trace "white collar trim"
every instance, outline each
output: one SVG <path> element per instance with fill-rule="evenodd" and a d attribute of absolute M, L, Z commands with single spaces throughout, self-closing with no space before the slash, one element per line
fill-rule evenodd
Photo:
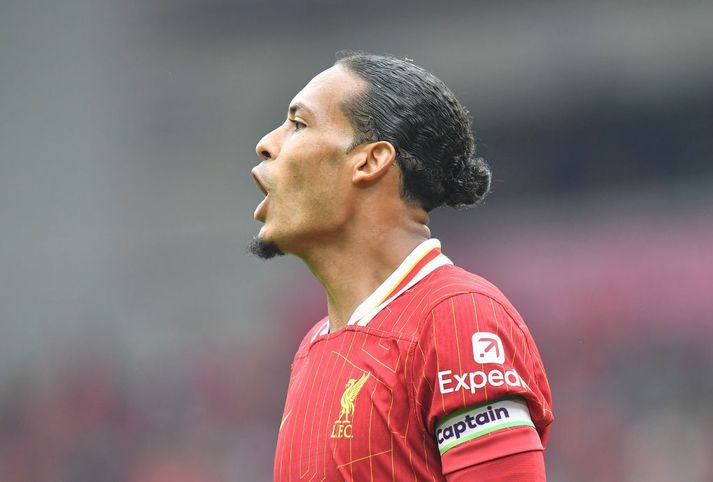
<path fill-rule="evenodd" d="M 433 238 L 425 241 L 418 245 L 387 278 L 383 283 L 356 308 L 348 321 L 347 325 L 365 326 L 386 306 L 420 281 L 437 268 L 444 265 L 453 264 L 451 260 L 444 255 L 440 254 L 423 266 L 409 282 L 397 292 L 389 296 L 393 291 L 412 271 L 417 264 L 432 250 L 441 247 L 440 240 Z M 329 320 L 327 319 L 322 327 L 313 335 L 312 340 L 329 332 Z"/>

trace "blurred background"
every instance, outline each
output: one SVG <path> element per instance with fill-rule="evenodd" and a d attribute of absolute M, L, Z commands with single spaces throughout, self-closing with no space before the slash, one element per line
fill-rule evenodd
<path fill-rule="evenodd" d="M 0 9 L 0 482 L 212 482 L 272 480 L 272 458 L 292 356 L 302 335 L 326 311 L 322 291 L 303 265 L 292 257 L 264 263 L 246 254 L 244 246 L 260 227 L 251 217 L 262 196 L 249 176 L 259 138 L 283 120 L 289 100 L 314 74 L 330 66 L 338 49 L 360 49 L 411 58 L 444 80 L 472 113 L 481 154 L 491 162 L 496 178 L 492 195 L 477 210 L 433 212 L 432 231 L 454 262 L 495 282 L 521 311 L 540 347 L 553 389 L 556 419 L 547 454 L 549 481 L 713 481 L 713 126 L 713 2 L 596 2 L 364 1 L 350 4 L 326 0 L 151 0 L 1 0 Z"/>

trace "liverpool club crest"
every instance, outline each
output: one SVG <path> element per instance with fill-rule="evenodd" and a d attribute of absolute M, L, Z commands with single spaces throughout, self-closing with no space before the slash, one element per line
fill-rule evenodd
<path fill-rule="evenodd" d="M 331 435 L 331 438 L 353 438 L 351 420 L 352 420 L 355 408 L 354 402 L 369 377 L 370 373 L 365 373 L 358 379 L 349 379 L 345 387 L 345 390 L 340 400 L 341 410 L 338 418 L 334 423 Z"/>

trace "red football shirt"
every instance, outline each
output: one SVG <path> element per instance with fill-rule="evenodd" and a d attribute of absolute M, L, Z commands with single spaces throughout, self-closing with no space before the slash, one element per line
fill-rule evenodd
<path fill-rule="evenodd" d="M 523 320 L 501 292 L 488 281 L 454 266 L 440 251 L 440 243 L 432 238 L 418 246 L 374 293 L 357 308 L 344 330 L 329 334 L 329 319 L 322 319 L 304 338 L 295 356 L 277 444 L 274 471 L 275 481 L 383 481 L 388 480 L 443 481 L 448 473 L 500 457 L 544 448 L 552 416 L 550 391 L 539 353 Z"/>

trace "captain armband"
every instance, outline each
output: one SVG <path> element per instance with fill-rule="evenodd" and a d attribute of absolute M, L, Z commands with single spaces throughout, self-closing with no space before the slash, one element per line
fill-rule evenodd
<path fill-rule="evenodd" d="M 450 414 L 436 423 L 436 438 L 441 456 L 448 450 L 461 444 L 495 431 L 516 426 L 534 426 L 526 402 L 520 398 L 510 398 L 497 401 L 476 407 L 469 407 Z"/>

